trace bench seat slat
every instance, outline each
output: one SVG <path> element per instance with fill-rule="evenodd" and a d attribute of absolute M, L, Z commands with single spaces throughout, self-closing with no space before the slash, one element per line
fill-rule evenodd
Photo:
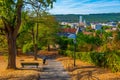
<path fill-rule="evenodd" d="M 22 67 L 29 65 L 35 65 L 38 69 L 39 63 L 31 62 L 24 62 L 20 64 L 22 65 Z"/>

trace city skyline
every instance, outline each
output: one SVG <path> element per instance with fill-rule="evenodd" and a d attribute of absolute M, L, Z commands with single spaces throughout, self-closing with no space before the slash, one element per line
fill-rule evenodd
<path fill-rule="evenodd" d="M 120 0 L 57 0 L 55 4 L 54 2 L 53 9 L 52 9 L 48 11 L 52 14 L 91 14 L 106 13 L 119 13 L 120 11 Z"/>

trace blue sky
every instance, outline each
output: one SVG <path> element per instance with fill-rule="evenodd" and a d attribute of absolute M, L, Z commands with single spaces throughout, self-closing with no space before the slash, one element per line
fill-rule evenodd
<path fill-rule="evenodd" d="M 54 5 L 53 10 L 52 8 L 49 12 L 52 14 L 89 14 L 104 13 L 115 13 L 120 12 L 120 0 L 57 0 L 56 4 L 55 2 Z"/>

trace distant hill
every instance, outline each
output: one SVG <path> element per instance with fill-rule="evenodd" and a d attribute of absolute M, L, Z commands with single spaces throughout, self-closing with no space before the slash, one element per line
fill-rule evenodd
<path fill-rule="evenodd" d="M 60 22 L 79 22 L 79 16 L 82 16 L 82 20 L 85 20 L 87 22 L 102 22 L 115 21 L 120 21 L 120 13 L 105 13 L 101 14 L 92 14 L 86 15 L 76 14 L 72 14 L 62 15 L 64 14 L 60 15 L 52 15 L 55 16 L 56 20 Z"/>

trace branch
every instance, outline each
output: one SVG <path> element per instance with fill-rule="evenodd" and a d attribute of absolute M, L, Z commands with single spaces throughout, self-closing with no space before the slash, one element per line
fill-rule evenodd
<path fill-rule="evenodd" d="M 18 31 L 20 27 L 21 23 L 21 13 L 23 2 L 23 0 L 18 0 L 16 8 L 17 9 L 16 14 L 16 25 L 14 31 L 13 36 L 17 37 Z"/>
<path fill-rule="evenodd" d="M 8 21 L 5 17 L 1 16 L 1 18 L 5 28 L 5 30 L 6 34 L 9 30 L 10 33 L 11 31 L 10 25 Z"/>
<path fill-rule="evenodd" d="M 7 35 L 4 33 L 0 33 L 0 35 Z"/>
<path fill-rule="evenodd" d="M 0 35 L 5 35 L 5 29 L 1 28 L 0 29 Z"/>
<path fill-rule="evenodd" d="M 34 2 L 30 0 L 28 1 L 30 2 L 22 1 L 26 4 L 29 4 L 35 7 L 39 7 L 37 6 L 36 6 Z"/>

